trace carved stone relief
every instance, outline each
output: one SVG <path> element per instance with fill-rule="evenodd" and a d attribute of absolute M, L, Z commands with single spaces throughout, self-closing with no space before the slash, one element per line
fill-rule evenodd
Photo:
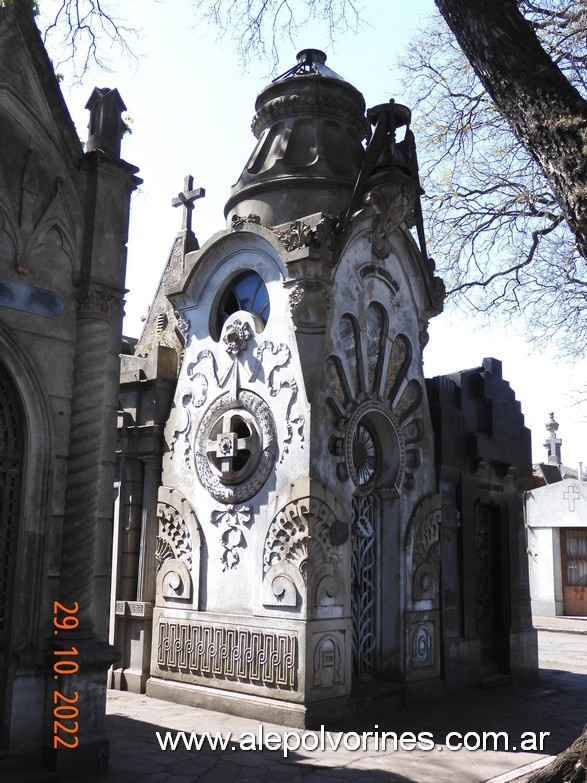
<path fill-rule="evenodd" d="M 341 643 L 343 640 L 338 633 L 328 633 L 321 638 L 316 645 L 313 657 L 313 689 L 326 688 L 338 685 L 344 685 L 345 678 L 344 663 L 344 649 Z"/>
<path fill-rule="evenodd" d="M 241 390 L 236 400 L 231 399 L 231 394 L 225 394 L 212 404 L 202 419 L 195 438 L 196 448 L 195 460 L 197 473 L 201 483 L 215 499 L 225 503 L 243 502 L 254 496 L 265 484 L 274 465 L 277 448 L 275 426 L 269 407 L 260 397 L 249 391 Z"/>
<path fill-rule="evenodd" d="M 437 605 L 439 589 L 438 578 L 440 558 L 440 549 L 441 498 L 437 494 L 425 497 L 416 508 L 413 513 L 406 532 L 406 549 L 412 546 L 411 561 L 411 596 L 413 601 L 429 600 L 431 607 Z"/>
<path fill-rule="evenodd" d="M 27 276 L 30 266 L 49 261 L 47 255 L 49 251 L 64 254 L 71 264 L 69 275 L 73 268 L 75 253 L 75 234 L 70 221 L 71 209 L 66 205 L 64 180 L 49 168 L 47 159 L 42 150 L 33 147 L 26 131 L 12 122 L 6 113 L 0 115 L 0 149 L 10 150 L 10 160 L 0 159 L 0 213 L 4 214 L 0 222 L 0 246 L 9 250 L 5 258 L 13 260 L 15 270 L 22 276 Z M 53 238 L 57 239 L 55 246 L 48 248 Z"/>
<path fill-rule="evenodd" d="M 209 623 L 160 619 L 158 629 L 157 667 L 171 673 L 176 671 L 208 679 L 231 680 L 274 688 L 292 690 L 297 689 L 298 645 L 296 633 L 277 632 L 260 628 L 231 625 L 213 625 Z"/>
<path fill-rule="evenodd" d="M 163 606 L 169 601 L 198 603 L 200 536 L 198 523 L 193 511 L 185 499 L 169 488 L 161 487 L 157 514 L 159 529 L 156 541 L 157 587 L 157 600 L 163 599 Z"/>
<path fill-rule="evenodd" d="M 211 517 L 211 522 L 220 528 L 222 525 L 223 531 L 221 537 L 221 542 L 224 550 L 220 558 L 223 564 L 223 571 L 237 567 L 240 561 L 239 548 L 244 548 L 247 544 L 244 534 L 244 528 L 249 527 L 253 521 L 251 508 L 247 506 L 237 508 L 231 504 L 222 509 L 213 511 Z"/>
<path fill-rule="evenodd" d="M 440 669 L 439 638 L 438 634 L 439 620 L 439 614 L 437 610 L 429 612 L 415 612 L 406 614 L 406 643 L 407 657 L 406 680 L 413 681 L 435 678 L 439 675 Z"/>
<path fill-rule="evenodd" d="M 348 526 L 337 519 L 328 505 L 319 499 L 307 497 L 287 504 L 275 517 L 269 527 L 265 539 L 263 557 L 263 579 L 262 598 L 264 605 L 285 608 L 293 608 L 301 605 L 307 594 L 309 604 L 314 608 L 342 605 L 342 579 L 340 568 L 342 561 L 342 546 L 349 537 Z"/>
<path fill-rule="evenodd" d="M 288 368 L 291 357 L 291 352 L 288 346 L 280 343 L 276 348 L 271 341 L 265 341 L 255 349 L 255 357 L 258 363 L 250 379 L 254 381 L 260 377 L 265 380 L 271 396 L 275 397 L 283 391 L 288 397 L 285 419 L 287 428 L 287 437 L 282 441 L 280 463 L 289 451 L 295 431 L 301 448 L 303 448 L 305 419 L 298 401 L 298 386 L 295 378 Z"/>
<path fill-rule="evenodd" d="M 366 328 L 361 329 L 357 318 L 347 313 L 343 316 L 339 324 L 340 350 L 328 358 L 325 364 L 328 393 L 326 401 L 334 415 L 336 429 L 329 443 L 330 452 L 336 458 L 338 479 L 345 481 L 350 477 L 357 487 L 364 487 L 369 479 L 380 489 L 387 488 L 397 490 L 400 485 L 409 490 L 414 486 L 414 472 L 420 464 L 420 456 L 417 443 L 424 437 L 424 427 L 417 414 L 423 400 L 423 390 L 419 381 L 407 378 L 411 363 L 412 351 L 408 338 L 401 334 L 389 340 L 387 318 L 380 304 L 374 302 L 367 307 Z M 396 465 L 384 475 L 375 476 L 378 441 L 387 454 L 390 448 L 397 453 Z M 369 468 L 368 449 L 371 448 L 373 465 Z M 360 451 L 364 459 L 356 461 Z"/>

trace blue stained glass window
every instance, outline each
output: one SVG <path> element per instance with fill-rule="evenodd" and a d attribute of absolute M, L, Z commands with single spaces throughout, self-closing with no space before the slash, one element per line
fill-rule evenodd
<path fill-rule="evenodd" d="M 219 326 L 220 330 L 229 316 L 240 311 L 255 313 L 266 325 L 270 312 L 270 305 L 267 287 L 259 274 L 253 271 L 247 271 L 240 275 L 232 281 L 224 295 L 221 304 L 219 318 Z"/>

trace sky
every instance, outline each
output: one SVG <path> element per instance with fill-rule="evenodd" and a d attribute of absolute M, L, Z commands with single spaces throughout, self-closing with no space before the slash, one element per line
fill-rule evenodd
<path fill-rule="evenodd" d="M 63 79 L 61 87 L 81 140 L 86 141 L 88 114 L 84 107 L 94 87 L 117 87 L 126 105 L 132 130 L 123 140 L 122 157 L 139 168 L 144 183 L 132 197 L 128 253 L 125 335 L 138 336 L 177 231 L 181 228 L 181 210 L 170 206 L 188 173 L 194 175 L 194 187 L 204 187 L 207 195 L 195 203 L 193 226 L 201 245 L 225 226 L 223 207 L 255 144 L 250 127 L 256 96 L 271 79 L 294 65 L 297 51 L 315 47 L 328 53 L 327 65 L 363 92 L 368 107 L 393 99 L 402 103 L 403 86 L 392 68 L 420 24 L 435 11 L 433 0 L 411 0 L 407 3 L 372 0 L 368 7 L 373 24 L 366 23 L 357 31 L 339 32 L 331 42 L 326 25 L 315 22 L 301 26 L 291 37 L 277 42 L 279 60 L 257 58 L 243 65 L 230 39 L 218 37 L 218 31 L 195 18 L 191 0 L 132 0 L 120 6 L 119 16 L 138 33 L 126 36 L 135 60 L 110 45 L 105 51 L 109 69 L 92 68 L 79 84 L 67 64 L 58 64 L 62 51 L 57 40 L 49 41 L 49 53 Z M 509 327 L 496 312 L 488 322 L 482 315 L 448 309 L 430 322 L 430 340 L 424 354 L 424 368 L 427 378 L 477 366 L 489 355 L 503 361 L 503 376 L 515 391 L 532 434 L 534 462 L 545 460 L 545 423 L 551 410 L 560 424 L 563 462 L 568 466 L 587 465 L 587 371 L 584 361 L 562 362 L 553 350 L 536 350 L 525 340 L 522 323 Z M 43 0 L 41 8 L 48 15 L 58 4 L 57 0 Z M 418 143 L 418 116 L 413 116 L 412 127 Z"/>

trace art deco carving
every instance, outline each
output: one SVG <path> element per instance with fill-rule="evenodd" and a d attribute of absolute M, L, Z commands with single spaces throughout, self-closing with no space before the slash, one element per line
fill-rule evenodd
<path fill-rule="evenodd" d="M 299 606 L 309 586 L 313 596 L 312 606 L 317 607 L 341 603 L 339 592 L 341 585 L 341 577 L 339 569 L 342 559 L 341 547 L 348 537 L 348 529 L 341 531 L 342 522 L 338 521 L 329 506 L 319 499 L 307 497 L 287 504 L 275 517 L 269 527 L 265 539 L 263 557 L 263 603 L 268 606 L 291 608 Z"/>
<path fill-rule="evenodd" d="M 305 418 L 297 402 L 298 386 L 294 376 L 287 370 L 291 357 L 291 352 L 288 346 L 280 343 L 276 348 L 271 341 L 265 341 L 255 349 L 255 354 L 258 364 L 250 379 L 254 381 L 260 376 L 262 371 L 272 397 L 277 396 L 282 390 L 290 396 L 287 402 L 285 421 L 287 428 L 287 437 L 282 441 L 280 462 L 282 462 L 290 447 L 295 429 L 300 443 L 303 449 Z"/>
<path fill-rule="evenodd" d="M 426 612 L 416 612 L 406 613 L 406 641 L 407 659 L 406 680 L 413 681 L 435 678 L 439 675 L 440 667 L 439 640 L 438 636 L 439 616 L 438 610 Z"/>
<path fill-rule="evenodd" d="M 411 594 L 414 601 L 428 600 L 432 602 L 430 606 L 435 606 L 438 600 L 438 571 L 440 559 L 440 550 L 441 499 L 439 495 L 431 495 L 424 498 L 414 511 L 410 520 L 406 533 L 405 548 L 412 547 L 411 582 Z"/>
<path fill-rule="evenodd" d="M 376 655 L 378 632 L 377 579 L 379 554 L 378 549 L 379 532 L 377 528 L 378 522 L 378 511 L 375 496 L 369 495 L 354 495 L 353 501 L 352 559 L 351 564 L 351 604 L 352 628 L 353 671 L 359 676 L 376 670 Z"/>
<path fill-rule="evenodd" d="M 277 448 L 275 427 L 269 407 L 259 396 L 247 390 L 240 390 L 235 401 L 227 393 L 214 402 L 203 417 L 196 435 L 196 469 L 201 483 L 215 499 L 225 503 L 242 502 L 254 496 L 264 485 L 274 465 Z"/>
<path fill-rule="evenodd" d="M 339 638 L 337 634 L 327 634 L 318 641 L 315 648 L 313 658 L 313 688 L 325 688 L 344 684 L 344 655 Z"/>
<path fill-rule="evenodd" d="M 157 567 L 156 590 L 158 600 L 188 602 L 197 601 L 198 597 L 197 593 L 199 572 L 199 528 L 195 515 L 185 500 L 176 492 L 163 486 L 160 490 L 160 497 L 157 514 L 159 525 L 155 554 Z"/>
<path fill-rule="evenodd" d="M 232 680 L 272 688 L 292 690 L 297 689 L 298 647 L 296 633 L 277 632 L 259 628 L 230 625 L 218 625 L 163 619 L 159 621 L 158 634 L 157 666 L 165 671 L 221 680 Z"/>
<path fill-rule="evenodd" d="M 237 509 L 234 505 L 230 505 L 220 510 L 212 511 L 211 522 L 220 528 L 221 525 L 223 529 L 221 537 L 221 542 L 224 550 L 220 558 L 223 564 L 223 571 L 235 568 L 240 562 L 239 548 L 246 547 L 246 540 L 243 532 L 245 527 L 249 527 L 253 523 L 251 508 L 246 506 Z"/>
<path fill-rule="evenodd" d="M 171 558 L 182 560 L 191 566 L 192 558 L 192 543 L 190 531 L 185 521 L 178 510 L 166 503 L 159 503 L 158 508 L 159 532 L 156 555 L 157 565 L 159 571 L 165 562 Z"/>
<path fill-rule="evenodd" d="M 192 580 L 188 566 L 182 560 L 172 559 L 164 562 L 158 571 L 157 576 L 157 594 L 163 598 L 166 599 L 192 601 Z"/>
<path fill-rule="evenodd" d="M 417 445 L 424 435 L 424 428 L 417 414 L 423 399 L 423 391 L 420 383 L 414 379 L 407 379 L 412 357 L 411 345 L 405 335 L 398 335 L 389 342 L 387 318 L 380 304 L 373 303 L 367 308 L 366 329 L 360 330 L 357 319 L 350 315 L 344 315 L 340 322 L 340 350 L 326 359 L 325 370 L 329 391 L 327 402 L 335 417 L 336 429 L 329 443 L 330 452 L 336 459 L 338 476 L 342 481 L 350 478 L 356 486 L 365 490 L 371 486 L 398 491 L 400 486 L 410 490 L 414 484 L 414 470 L 421 464 Z M 377 445 L 386 452 L 385 471 L 377 474 Z"/>
<path fill-rule="evenodd" d="M 422 623 L 414 628 L 412 632 L 412 664 L 414 668 L 431 665 L 433 661 L 434 644 L 433 639 L 434 626 L 430 623 Z"/>

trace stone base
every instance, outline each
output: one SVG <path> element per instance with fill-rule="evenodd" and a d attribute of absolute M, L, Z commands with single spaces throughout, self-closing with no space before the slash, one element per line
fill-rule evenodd
<path fill-rule="evenodd" d="M 532 681 L 537 679 L 539 675 L 538 646 L 537 643 L 537 632 L 533 627 L 510 633 L 510 658 L 511 674 L 516 680 L 527 681 Z"/>
<path fill-rule="evenodd" d="M 108 674 L 108 688 L 117 690 L 133 692 L 139 694 L 144 694 L 149 676 L 149 672 L 140 670 L 116 668 L 110 670 Z"/>
<path fill-rule="evenodd" d="M 301 729 L 316 727 L 327 721 L 332 721 L 350 717 L 355 714 L 355 701 L 350 697 L 344 697 L 307 705 L 275 699 L 253 696 L 190 684 L 184 684 L 151 677 L 147 683 L 146 694 L 151 697 L 204 709 L 222 712 L 233 715 Z"/>

